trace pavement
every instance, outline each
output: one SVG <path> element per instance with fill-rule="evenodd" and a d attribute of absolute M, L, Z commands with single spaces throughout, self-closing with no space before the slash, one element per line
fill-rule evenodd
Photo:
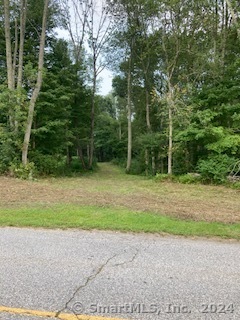
<path fill-rule="evenodd" d="M 40 320 L 54 319 L 71 320 L 98 320 L 107 318 L 114 319 L 175 319 L 179 320 L 184 319 L 204 320 L 213 319 L 240 319 L 240 243 L 236 241 L 223 241 L 200 239 L 188 239 L 176 237 L 146 234 L 129 234 L 117 232 L 66 230 L 23 229 L 14 228 L 0 228 L 0 319 L 9 320 Z"/>

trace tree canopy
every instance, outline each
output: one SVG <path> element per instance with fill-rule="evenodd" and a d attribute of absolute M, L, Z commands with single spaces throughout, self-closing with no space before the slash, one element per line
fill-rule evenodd
<path fill-rule="evenodd" d="M 200 1 L 158 0 L 44 0 L 35 2 L 31 0 L 0 0 L 0 172 L 30 172 L 33 168 L 41 174 L 64 174 L 92 169 L 97 161 L 114 161 L 125 166 L 129 173 L 152 175 L 157 173 L 180 174 L 197 171 L 208 181 L 223 182 L 229 174 L 235 175 L 239 174 L 240 150 L 240 104 L 239 89 L 240 41 L 239 8 L 236 0 L 204 0 Z M 110 69 L 114 75 L 111 94 L 103 97 L 98 92 L 98 81 L 104 68 Z M 69 35 L 68 40 L 61 39 L 57 34 L 57 28 L 65 29 Z"/>

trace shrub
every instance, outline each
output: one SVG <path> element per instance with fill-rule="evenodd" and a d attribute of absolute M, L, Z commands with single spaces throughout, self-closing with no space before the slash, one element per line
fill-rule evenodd
<path fill-rule="evenodd" d="M 181 183 L 186 184 L 190 184 L 199 183 L 201 180 L 201 176 L 199 174 L 195 174 L 190 173 L 183 175 L 182 175 L 178 177 L 178 181 Z"/>
<path fill-rule="evenodd" d="M 176 176 L 167 174 L 163 174 L 157 173 L 156 174 L 154 178 L 155 181 L 157 182 L 172 181 L 176 181 Z"/>
<path fill-rule="evenodd" d="M 236 162 L 236 159 L 228 156 L 229 155 L 223 154 L 219 154 L 217 155 L 213 155 L 209 156 L 206 160 L 200 160 L 198 163 L 198 170 L 201 175 L 203 180 L 207 182 L 221 183 L 225 182 L 230 171 L 230 169 L 233 163 Z"/>
<path fill-rule="evenodd" d="M 46 175 L 58 175 L 63 174 L 65 165 L 65 158 L 61 156 L 62 157 L 55 155 L 45 155 L 38 152 L 35 152 L 31 154 L 31 159 L 35 164 L 35 165 L 38 170 L 39 174 Z"/>
<path fill-rule="evenodd" d="M 240 190 L 240 182 L 236 182 L 231 184 L 231 188 L 235 189 Z"/>
<path fill-rule="evenodd" d="M 4 163 L 6 162 L 0 162 L 0 174 L 3 174 L 7 172 L 8 170 L 8 164 Z M 0 160 L 1 161 L 1 158 Z"/>
<path fill-rule="evenodd" d="M 11 163 L 9 170 L 10 171 L 10 175 L 14 177 L 27 180 L 27 179 L 32 180 L 34 177 L 36 173 L 36 171 L 35 164 L 32 162 L 30 162 L 26 165 L 21 164 L 23 163 Z"/>
<path fill-rule="evenodd" d="M 120 167 L 125 168 L 126 166 L 126 159 L 116 158 L 115 157 L 112 161 L 111 159 L 111 163 L 115 165 L 119 165 Z"/>
<path fill-rule="evenodd" d="M 145 172 L 145 167 L 143 163 L 138 159 L 132 159 L 129 174 L 135 175 L 139 175 Z"/>

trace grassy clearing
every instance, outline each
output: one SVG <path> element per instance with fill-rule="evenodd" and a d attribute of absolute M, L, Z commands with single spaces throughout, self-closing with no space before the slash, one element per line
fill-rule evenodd
<path fill-rule="evenodd" d="M 101 164 L 98 171 L 94 173 L 89 173 L 80 177 L 70 178 L 50 178 L 37 181 L 24 181 L 0 176 L 0 226 L 64 228 L 105 229 L 125 231 L 167 233 L 178 235 L 216 237 L 240 239 L 240 191 L 220 186 L 190 185 L 168 182 L 159 182 L 139 176 L 133 176 L 124 174 L 123 170 L 110 164 Z"/>
<path fill-rule="evenodd" d="M 196 236 L 215 237 L 240 239 L 240 224 L 226 224 L 213 222 L 211 223 L 202 221 L 200 222 L 175 219 L 170 217 L 147 213 L 130 211 L 123 208 L 109 208 L 89 206 L 74 206 L 59 205 L 48 208 L 40 208 L 42 207 L 16 209 L 10 208 L 4 210 L 0 209 L 0 226 L 6 226 L 29 227 L 60 228 L 76 228 L 89 229 L 112 230 L 139 232 L 164 233 L 187 236 Z"/>

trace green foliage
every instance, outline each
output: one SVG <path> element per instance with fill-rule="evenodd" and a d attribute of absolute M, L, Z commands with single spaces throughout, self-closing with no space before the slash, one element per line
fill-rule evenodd
<path fill-rule="evenodd" d="M 159 146 L 159 142 L 162 136 L 160 133 L 145 133 L 136 138 L 136 142 L 140 145 L 141 148 L 157 148 Z"/>
<path fill-rule="evenodd" d="M 75 156 L 71 158 L 71 162 L 70 163 L 65 165 L 65 168 L 64 175 L 72 176 L 72 175 L 76 176 L 80 174 L 82 174 L 86 172 L 86 167 L 84 167 L 82 161 L 79 157 Z M 91 171 L 94 171 L 98 169 L 96 159 L 95 157 L 93 160 L 93 165 Z M 88 160 L 87 157 L 84 157 L 83 159 L 84 163 L 87 163 Z"/>
<path fill-rule="evenodd" d="M 9 128 L 9 124 L 3 121 L 2 120 L 2 124 L 0 121 L 0 173 L 5 173 L 7 172 L 10 165 L 14 160 L 20 160 L 21 150 L 21 142 L 22 138 L 21 131 L 21 126 L 19 123 L 19 131 L 17 132 L 12 132 Z M 6 114 L 5 115 L 3 111 L 0 117 L 5 118 Z"/>
<path fill-rule="evenodd" d="M 190 173 L 178 176 L 174 175 L 164 174 L 157 173 L 154 179 L 157 182 L 179 182 L 185 184 L 193 184 L 200 183 L 201 181 L 201 176 L 198 174 L 194 174 Z"/>
<path fill-rule="evenodd" d="M 198 165 L 198 170 L 201 175 L 203 180 L 208 182 L 221 183 L 225 182 L 228 174 L 230 173 L 232 165 L 236 162 L 236 159 L 230 157 L 225 154 L 221 154 L 217 155 L 210 155 L 207 159 L 203 160 L 203 159 L 199 160 Z"/>
<path fill-rule="evenodd" d="M 66 160 L 66 156 L 65 156 L 61 154 L 56 154 L 52 155 L 42 154 L 41 153 L 36 151 L 32 152 L 31 151 L 30 154 L 31 161 L 34 162 L 35 166 L 37 169 L 38 175 L 47 176 L 49 176 L 48 175 L 57 177 L 58 176 L 71 176 L 77 174 L 83 173 L 85 170 L 85 168 L 83 168 L 82 163 L 79 158 L 80 157 L 72 157 L 70 163 L 68 164 Z M 94 161 L 94 167 L 96 167 L 96 163 Z M 87 159 L 83 159 L 86 161 L 87 163 Z"/>
<path fill-rule="evenodd" d="M 27 180 L 32 180 L 34 177 L 36 173 L 36 168 L 34 163 L 32 162 L 30 162 L 26 165 L 21 164 L 23 163 L 13 163 L 11 164 L 9 169 L 10 173 L 11 176 L 22 179 Z"/>
<path fill-rule="evenodd" d="M 233 155 L 238 153 L 240 149 L 240 135 L 236 134 L 226 134 L 217 141 L 208 145 L 207 146 L 208 149 L 214 151 L 218 153 L 222 153 L 227 152 Z"/>
<path fill-rule="evenodd" d="M 13 139 L 9 133 L 2 127 L 0 127 L 0 173 L 3 173 L 7 171 L 10 164 L 13 159 L 14 155 L 14 143 Z"/>
<path fill-rule="evenodd" d="M 96 127 L 95 132 L 96 136 L 95 141 L 96 154 L 99 161 L 109 161 L 114 158 L 120 158 L 124 153 L 125 146 L 123 142 L 119 138 L 119 128 L 118 121 L 110 116 L 110 115 L 104 112 L 97 116 L 96 121 Z"/>
<path fill-rule="evenodd" d="M 77 165 L 72 166 L 73 163 L 80 163 L 80 159 L 72 161 L 74 155 L 81 150 L 86 161 L 87 147 L 89 138 L 90 126 L 90 90 L 86 88 L 80 75 L 81 66 L 74 65 L 71 61 L 67 42 L 63 40 L 55 40 L 52 44 L 52 50 L 46 55 L 47 59 L 46 68 L 47 72 L 44 79 L 41 93 L 37 102 L 36 108 L 35 125 L 32 131 L 32 136 L 36 147 L 32 155 L 33 159 L 41 174 L 61 175 L 70 174 L 71 170 L 76 171 Z M 68 155 L 70 162 L 68 166 L 66 159 Z"/>
<path fill-rule="evenodd" d="M 162 172 L 167 172 L 169 137 L 169 102 L 171 99 L 173 124 L 173 173 L 180 176 L 177 180 L 184 183 L 193 183 L 196 179 L 184 173 L 200 171 L 205 181 L 220 183 L 224 181 L 229 171 L 228 167 L 233 158 L 240 159 L 240 93 L 239 89 L 240 69 L 240 50 L 236 40 L 237 36 L 235 26 L 224 23 L 225 9 L 220 1 L 204 1 L 202 6 L 196 2 L 162 1 L 140 1 L 137 6 L 135 1 L 114 1 L 108 6 L 113 16 L 122 15 L 121 23 L 117 18 L 115 31 L 107 46 L 107 60 L 117 73 L 113 81 L 113 94 L 106 97 L 97 96 L 95 100 L 95 114 L 94 141 L 95 158 L 99 161 L 115 161 L 125 165 L 126 161 L 128 136 L 126 106 L 131 99 L 132 123 L 132 164 L 130 172 L 136 174 Z M 36 104 L 29 148 L 31 161 L 33 161 L 41 174 L 51 174 L 58 175 L 81 171 L 87 168 L 91 127 L 91 106 L 92 90 L 87 86 L 90 67 L 86 51 L 82 48 L 80 61 L 74 61 L 73 45 L 53 35 L 54 28 L 64 19 L 67 25 L 68 15 L 60 18 L 58 1 L 52 1 L 49 10 L 43 82 Z M 4 18 L 0 19 L 0 90 L 0 172 L 6 172 L 11 162 L 20 162 L 22 146 L 29 100 L 36 80 L 39 46 L 44 1 L 29 0 L 28 4 L 24 52 L 23 82 L 21 90 L 17 89 L 11 90 L 7 89 L 7 69 L 5 53 L 4 26 Z M 11 29 L 12 49 L 14 49 L 14 18 L 19 22 L 19 7 L 14 1 L 11 5 Z M 157 176 L 160 182 L 166 178 Z M 112 64 L 110 56 L 116 57 Z M 220 28 L 215 28 L 217 20 Z"/>
<path fill-rule="evenodd" d="M 200 183 L 201 181 L 201 176 L 196 174 L 189 173 L 187 174 L 178 176 L 177 178 L 180 183 L 187 184 L 191 184 Z"/>
<path fill-rule="evenodd" d="M 231 188 L 238 190 L 240 190 L 240 180 L 239 182 L 235 182 L 231 184 Z"/>
<path fill-rule="evenodd" d="M 33 63 L 29 61 L 25 66 L 24 69 L 24 76 L 27 80 L 27 85 L 31 87 L 33 87 L 37 79 L 37 71 L 36 66 L 34 69 L 33 64 Z"/>
<path fill-rule="evenodd" d="M 114 165 L 116 165 L 122 168 L 126 168 L 126 159 L 124 158 L 115 158 L 111 160 L 111 163 Z"/>
<path fill-rule="evenodd" d="M 97 97 L 97 113 L 95 124 L 95 148 L 97 160 L 101 162 L 110 161 L 113 159 L 123 159 L 126 154 L 127 148 L 126 117 L 122 118 L 120 115 L 117 119 L 117 113 L 120 113 L 116 109 L 116 103 L 115 99 L 111 95 L 106 97 Z"/>
<path fill-rule="evenodd" d="M 35 166 L 37 169 L 39 174 L 42 175 L 60 175 L 64 173 L 64 169 L 66 165 L 66 161 L 64 157 L 60 155 L 45 155 L 38 152 L 31 152 L 30 155 L 31 161 L 34 162 Z"/>
<path fill-rule="evenodd" d="M 154 178 L 155 181 L 158 182 L 172 181 L 173 180 L 173 176 L 168 174 L 164 174 L 156 173 L 155 177 Z"/>
<path fill-rule="evenodd" d="M 126 79 L 123 78 L 119 76 L 115 76 L 117 77 L 114 77 L 112 85 L 114 89 L 117 96 L 123 98 L 125 98 L 127 94 L 127 83 Z"/>
<path fill-rule="evenodd" d="M 132 161 L 130 171 L 127 173 L 135 175 L 139 175 L 144 173 L 145 169 L 144 163 L 139 159 L 135 158 L 133 158 Z"/>
<path fill-rule="evenodd" d="M 18 131 L 22 132 L 23 130 L 23 126 L 24 126 L 27 114 L 28 100 L 27 94 L 25 90 L 23 89 L 9 90 L 5 85 L 1 85 L 3 86 L 0 86 L 0 111 L 1 113 L 0 120 L 4 125 L 9 127 L 10 126 L 8 122 L 9 117 L 12 117 L 13 121 L 17 121 L 18 125 Z"/>

